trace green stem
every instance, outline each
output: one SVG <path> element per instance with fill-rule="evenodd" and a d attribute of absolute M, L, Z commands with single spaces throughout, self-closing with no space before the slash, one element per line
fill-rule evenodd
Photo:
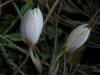
<path fill-rule="evenodd" d="M 29 47 L 29 53 L 33 63 L 40 74 L 42 71 L 42 66 L 40 62 L 39 57 L 38 59 L 36 52 L 34 55 L 32 48 L 33 47 Z M 35 56 L 36 53 L 36 58 Z"/>
<path fill-rule="evenodd" d="M 56 53 L 57 49 L 57 39 L 58 41 L 57 34 L 58 29 L 57 26 L 58 28 L 57 24 L 56 22 L 55 30 L 55 34 L 54 47 L 53 54 L 52 65 L 54 61 L 55 62 Z"/>
<path fill-rule="evenodd" d="M 56 65 L 61 56 L 65 53 L 64 52 L 60 52 L 55 59 L 55 62 L 51 65 Z"/>

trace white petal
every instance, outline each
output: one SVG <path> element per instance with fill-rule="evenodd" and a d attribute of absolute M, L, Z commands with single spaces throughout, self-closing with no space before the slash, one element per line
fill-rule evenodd
<path fill-rule="evenodd" d="M 67 39 L 67 41 L 68 41 L 72 40 L 73 34 L 74 36 L 74 37 L 78 35 L 80 32 L 84 31 L 83 27 L 84 28 L 88 29 L 85 27 L 89 24 L 83 24 L 85 25 L 81 25 L 75 28 L 70 34 Z"/>
<path fill-rule="evenodd" d="M 41 12 L 39 8 L 36 8 L 32 10 L 28 10 L 23 17 L 21 23 L 21 29 L 22 37 L 25 42 L 30 41 L 31 41 L 33 45 L 37 43 L 39 38 L 42 31 L 43 23 L 43 17 Z"/>
<path fill-rule="evenodd" d="M 87 26 L 87 24 L 83 24 L 85 25 L 82 25 L 73 30 L 69 36 L 67 40 L 66 46 L 67 44 L 67 49 L 68 49 L 70 53 L 72 53 L 77 49 L 83 45 L 85 43 L 89 36 L 91 28 L 90 30 Z"/>
<path fill-rule="evenodd" d="M 22 38 L 25 42 L 27 40 L 27 36 L 25 32 L 26 32 L 26 27 L 27 27 L 30 16 L 32 10 L 30 8 L 24 15 L 22 18 L 21 23 L 21 32 Z"/>

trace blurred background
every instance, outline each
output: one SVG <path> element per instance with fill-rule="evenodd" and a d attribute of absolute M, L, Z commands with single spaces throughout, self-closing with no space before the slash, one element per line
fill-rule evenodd
<path fill-rule="evenodd" d="M 43 75 L 47 75 L 49 70 L 50 64 L 53 54 L 54 51 L 55 55 L 56 55 L 62 50 L 60 50 L 63 45 L 65 42 L 68 36 L 73 29 L 80 25 L 88 23 L 91 19 L 95 19 L 92 22 L 93 26 L 89 25 L 92 27 L 92 30 L 87 42 L 79 49 L 77 51 L 73 56 L 70 63 L 74 64 L 78 63 L 80 64 L 76 70 L 75 74 L 73 75 L 100 75 L 100 20 L 100 12 L 97 14 L 95 18 L 93 17 L 95 13 L 99 10 L 100 6 L 100 0 L 0 0 L 0 75 L 32 75 L 37 74 L 37 72 L 30 58 L 28 58 L 24 65 L 20 67 L 16 74 L 14 74 L 14 73 L 21 63 L 25 60 L 28 50 L 28 46 L 22 41 L 20 33 L 20 24 L 21 18 L 28 9 L 31 8 L 39 7 L 41 10 L 43 14 L 44 20 L 44 27 L 41 36 L 37 45 L 37 49 L 38 49 L 40 53 L 39 56 L 43 65 Z M 60 61 L 61 64 L 60 65 L 57 75 L 62 75 L 63 69 L 63 57 Z"/>

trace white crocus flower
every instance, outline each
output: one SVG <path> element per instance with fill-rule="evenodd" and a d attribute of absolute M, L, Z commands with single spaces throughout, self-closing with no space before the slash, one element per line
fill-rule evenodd
<path fill-rule="evenodd" d="M 38 41 L 39 38 L 42 31 L 43 25 L 43 17 L 41 12 L 39 8 L 36 8 L 32 10 L 30 9 L 28 10 L 22 18 L 21 23 L 21 30 L 22 38 L 24 41 L 25 42 L 30 46 L 31 46 L 35 45 Z"/>
<path fill-rule="evenodd" d="M 88 27 L 88 24 L 84 24 L 84 25 L 79 26 L 73 30 L 69 36 L 68 37 L 67 41 L 65 45 L 66 45 L 66 50 L 64 51 L 67 51 L 69 53 L 73 53 L 73 52 L 84 44 L 88 38 L 91 30 L 92 29 Z"/>
<path fill-rule="evenodd" d="M 29 9 L 23 16 L 21 22 L 21 33 L 23 41 L 28 45 L 30 49 L 29 48 L 29 53 L 32 60 L 37 69 L 41 74 L 42 71 L 42 66 L 38 57 L 37 58 L 37 54 L 34 55 L 33 50 L 32 52 L 32 47 L 38 42 L 40 35 L 42 31 L 43 25 L 43 18 L 42 13 L 39 8 L 34 8 L 36 9 L 31 10 L 33 9 Z"/>

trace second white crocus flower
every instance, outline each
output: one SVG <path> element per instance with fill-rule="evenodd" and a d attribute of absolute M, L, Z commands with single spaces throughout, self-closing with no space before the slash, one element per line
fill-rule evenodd
<path fill-rule="evenodd" d="M 87 40 L 89 36 L 91 30 L 92 29 L 88 27 L 88 24 L 83 24 L 85 25 L 81 25 L 76 28 L 72 31 L 68 37 L 65 45 L 66 45 L 66 50 L 65 51 L 69 52 L 67 53 L 72 53 L 77 49 L 83 45 Z"/>
<path fill-rule="evenodd" d="M 43 25 L 43 18 L 42 13 L 39 8 L 34 8 L 36 9 L 31 10 L 33 9 L 29 9 L 23 16 L 21 22 L 21 33 L 23 41 L 28 45 L 30 49 L 29 48 L 29 53 L 32 60 L 38 71 L 39 72 L 41 73 L 42 71 L 42 66 L 38 57 L 37 58 L 37 54 L 35 54 L 36 52 L 33 53 L 32 47 L 35 45 L 36 45 L 37 41 L 38 42 L 40 35 L 42 31 Z"/>

